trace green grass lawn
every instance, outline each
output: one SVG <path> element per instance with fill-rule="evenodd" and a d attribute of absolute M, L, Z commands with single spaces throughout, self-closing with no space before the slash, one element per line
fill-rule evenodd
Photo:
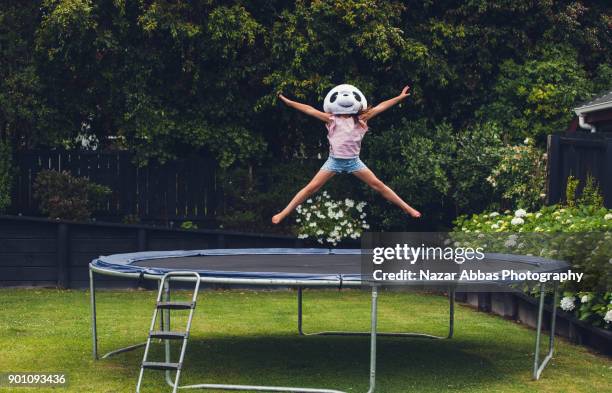
<path fill-rule="evenodd" d="M 294 291 L 236 291 L 203 291 L 200 295 L 181 383 L 232 383 L 335 388 L 349 392 L 366 392 L 368 385 L 369 337 L 299 337 L 296 333 L 296 295 Z M 612 391 L 612 360 L 558 339 L 556 354 L 539 381 L 531 381 L 532 354 L 535 335 L 532 329 L 460 305 L 456 311 L 455 337 L 451 340 L 379 338 L 377 392 L 597 392 Z M 62 371 L 69 375 L 70 385 L 64 389 L 20 388 L 17 392 L 134 392 L 142 349 L 99 361 L 92 361 L 88 293 L 84 291 L 64 291 L 48 289 L 1 289 L 0 294 L 0 372 L 17 371 Z M 146 336 L 156 294 L 149 291 L 98 291 L 98 326 L 101 352 L 143 341 Z M 411 293 L 383 292 L 380 297 L 379 330 L 416 331 L 444 335 L 447 330 L 447 302 L 444 297 Z M 355 290 L 317 290 L 304 293 L 305 330 L 369 329 L 369 293 Z M 147 371 L 142 392 L 170 392 L 161 372 Z M 161 344 L 153 352 L 161 360 Z M 173 326 L 178 330 L 181 319 Z"/>

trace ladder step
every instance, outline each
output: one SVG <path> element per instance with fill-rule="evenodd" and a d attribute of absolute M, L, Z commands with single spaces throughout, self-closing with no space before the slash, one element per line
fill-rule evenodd
<path fill-rule="evenodd" d="M 160 309 L 172 309 L 176 310 L 183 309 L 190 309 L 195 307 L 195 303 L 193 302 L 188 302 L 168 301 L 157 302 L 157 308 Z"/>
<path fill-rule="evenodd" d="M 185 332 L 162 331 L 161 331 L 151 331 L 149 334 L 150 339 L 151 338 L 166 339 L 182 339 L 186 338 L 188 334 Z"/>
<path fill-rule="evenodd" d="M 142 362 L 142 367 L 146 369 L 165 370 L 176 370 L 180 369 L 180 363 L 157 362 Z"/>

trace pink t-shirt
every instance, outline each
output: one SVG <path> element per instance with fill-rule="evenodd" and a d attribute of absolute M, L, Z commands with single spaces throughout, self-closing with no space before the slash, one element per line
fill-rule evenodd
<path fill-rule="evenodd" d="M 332 115 L 326 125 L 328 132 L 327 136 L 330 146 L 330 155 L 336 158 L 354 158 L 359 156 L 362 140 L 368 129 L 367 124 L 363 121 L 356 121 L 353 116 L 349 116 L 345 117 L 337 115 Z"/>

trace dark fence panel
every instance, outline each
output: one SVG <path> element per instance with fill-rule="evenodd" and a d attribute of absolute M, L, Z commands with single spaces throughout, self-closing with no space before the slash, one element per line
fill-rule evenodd
<path fill-rule="evenodd" d="M 112 191 L 100 210 L 95 212 L 96 217 L 107 220 L 119 221 L 127 215 L 134 215 L 145 221 L 166 222 L 172 220 L 210 220 L 214 218 L 217 208 L 217 182 L 216 163 L 212 159 L 205 157 L 195 157 L 188 160 L 169 162 L 164 164 L 152 163 L 144 167 L 139 167 L 132 162 L 133 156 L 128 152 L 56 151 L 22 151 L 15 154 L 16 177 L 12 198 L 13 203 L 9 210 L 12 214 L 35 215 L 40 214 L 33 196 L 33 185 L 38 173 L 46 169 L 70 171 L 74 176 L 84 176 L 97 183 L 109 186 Z"/>
<path fill-rule="evenodd" d="M 211 230 L 195 230 L 165 229 L 151 226 L 104 223 L 83 223 L 27 217 L 0 216 L 0 286 L 45 286 L 73 288 L 82 288 L 88 286 L 88 264 L 96 257 L 109 254 L 150 250 L 165 250 L 184 249 L 289 247 L 312 246 L 293 237 Z M 99 275 L 101 287 L 135 287 L 139 284 L 135 281 Z M 359 247 L 358 243 L 350 243 L 351 247 Z"/>
<path fill-rule="evenodd" d="M 580 180 L 580 188 L 584 185 L 586 179 L 589 174 L 596 179 L 604 197 L 605 207 L 612 208 L 612 136 L 603 134 L 589 134 L 576 132 L 565 135 L 548 135 L 548 167 L 547 204 L 553 204 L 565 201 L 565 194 L 567 179 L 570 175 Z"/>

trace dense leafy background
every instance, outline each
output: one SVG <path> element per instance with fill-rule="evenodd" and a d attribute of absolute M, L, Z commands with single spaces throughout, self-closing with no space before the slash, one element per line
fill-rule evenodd
<path fill-rule="evenodd" d="M 252 168 L 240 196 L 257 189 L 258 173 L 266 176 L 278 162 L 312 158 L 327 152 L 323 125 L 281 106 L 275 98 L 278 92 L 319 107 L 328 88 L 340 82 L 356 83 L 373 103 L 396 94 L 406 82 L 414 88 L 411 99 L 372 122 L 364 153 L 367 163 L 434 222 L 447 221 L 458 212 L 481 210 L 499 197 L 484 180 L 490 175 L 486 170 L 495 164 L 496 151 L 477 149 L 488 142 L 512 144 L 531 136 L 541 148 L 545 134 L 562 130 L 572 118 L 571 106 L 612 85 L 612 19 L 609 1 L 377 1 L 231 1 L 25 0 L 17 2 L 3 1 L 0 6 L 0 139 L 9 140 L 14 148 L 73 146 L 76 136 L 86 135 L 102 148 L 130 148 L 141 162 L 186 158 L 194 154 L 214 154 L 221 166 L 238 177 L 243 168 Z M 354 182 L 338 181 L 331 190 L 372 201 L 378 228 L 405 228 L 407 220 Z M 281 189 L 273 183 L 252 198 L 267 200 L 268 211 L 254 205 L 228 212 L 228 226 L 242 210 L 259 222 L 309 178 L 307 174 Z M 484 169 L 470 175 L 463 167 Z"/>

